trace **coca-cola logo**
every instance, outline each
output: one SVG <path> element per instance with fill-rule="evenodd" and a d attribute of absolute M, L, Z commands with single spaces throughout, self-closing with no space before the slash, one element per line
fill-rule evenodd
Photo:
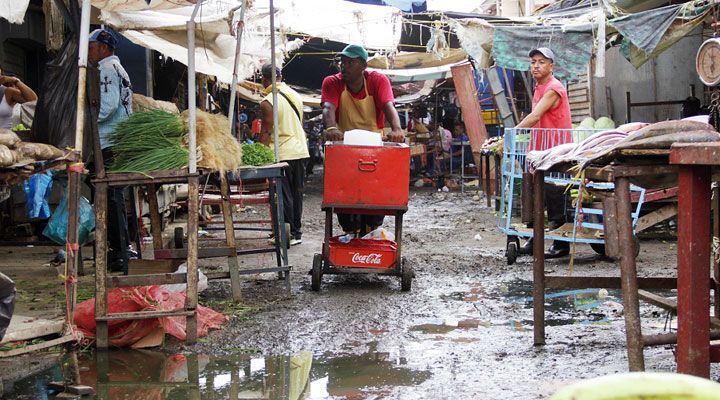
<path fill-rule="evenodd" d="M 382 260 L 382 254 L 373 253 L 369 254 L 363 254 L 356 252 L 352 254 L 352 263 L 371 264 L 381 264 Z"/>

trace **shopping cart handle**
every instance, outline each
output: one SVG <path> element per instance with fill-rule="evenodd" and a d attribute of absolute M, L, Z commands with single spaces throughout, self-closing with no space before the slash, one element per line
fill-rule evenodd
<path fill-rule="evenodd" d="M 358 160 L 358 168 L 360 171 L 367 172 L 373 172 L 376 170 L 377 160 L 368 161 Z"/>

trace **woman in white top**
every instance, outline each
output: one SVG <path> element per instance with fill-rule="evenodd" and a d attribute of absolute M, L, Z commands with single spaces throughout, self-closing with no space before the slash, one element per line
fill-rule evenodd
<path fill-rule="evenodd" d="M 12 112 L 14 104 L 21 104 L 29 101 L 33 101 L 37 100 L 37 95 L 33 90 L 17 78 L 4 75 L 0 71 L 0 93 L 2 93 L 2 98 L 0 101 L 0 128 L 10 129 L 12 126 Z"/>

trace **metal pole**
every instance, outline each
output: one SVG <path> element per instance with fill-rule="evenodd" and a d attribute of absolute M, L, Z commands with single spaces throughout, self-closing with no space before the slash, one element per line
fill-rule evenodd
<path fill-rule="evenodd" d="M 276 77 L 275 70 L 276 72 L 275 47 L 276 49 L 275 38 L 274 15 L 274 9 L 273 0 L 270 0 L 270 23 L 271 45 L 271 65 L 273 73 L 272 74 L 272 87 L 273 109 L 273 138 L 275 153 L 275 161 L 279 163 L 279 143 L 278 120 L 277 96 Z"/>
<path fill-rule="evenodd" d="M 189 117 L 188 121 L 189 139 L 189 173 L 193 174 L 197 172 L 197 157 L 196 134 L 196 102 L 195 59 L 195 19 L 200 6 L 202 2 L 197 2 L 190 19 L 187 23 L 188 55 L 188 103 Z"/>
<path fill-rule="evenodd" d="M 153 66 L 154 62 L 153 55 L 153 50 L 149 49 L 145 49 L 146 61 L 146 71 L 145 75 L 146 81 L 146 95 L 151 98 L 154 97 L 153 78 Z"/>
<path fill-rule="evenodd" d="M 235 110 L 236 95 L 238 79 L 238 64 L 241 50 L 242 36 L 244 25 L 244 17 L 246 6 L 245 0 L 243 0 L 241 4 L 240 17 L 236 31 L 236 43 L 235 56 L 233 68 L 233 74 L 231 87 L 230 100 L 228 114 L 229 120 L 230 122 L 231 136 L 236 137 Z"/>
<path fill-rule="evenodd" d="M 82 156 L 82 148 L 84 132 L 85 116 L 86 90 L 87 70 L 88 48 L 90 17 L 91 6 L 90 0 L 83 0 L 81 15 L 81 25 L 79 37 L 78 60 L 79 71 L 76 122 L 76 127 L 75 150 Z"/>

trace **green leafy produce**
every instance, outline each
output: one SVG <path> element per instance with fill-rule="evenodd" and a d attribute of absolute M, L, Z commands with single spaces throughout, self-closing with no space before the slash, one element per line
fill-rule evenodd
<path fill-rule="evenodd" d="M 604 116 L 597 119 L 594 124 L 594 128 L 597 129 L 614 129 L 615 127 L 615 122 L 611 119 L 607 117 Z"/>
<path fill-rule="evenodd" d="M 30 129 L 26 127 L 21 123 L 16 124 L 11 130 L 16 131 L 29 131 Z"/>
<path fill-rule="evenodd" d="M 119 123 L 110 138 L 111 146 L 115 159 L 108 169 L 113 172 L 145 172 L 157 170 L 175 169 L 187 166 L 189 157 L 188 151 L 183 145 L 183 140 L 186 130 L 185 125 L 179 115 L 157 110 L 134 113 L 126 120 Z"/>
<path fill-rule="evenodd" d="M 259 166 L 269 164 L 275 162 L 275 156 L 273 150 L 261 143 L 255 143 L 251 144 L 242 144 L 242 165 L 248 165 Z"/>
<path fill-rule="evenodd" d="M 594 128 L 595 120 L 591 117 L 585 117 L 587 118 L 583 119 L 579 125 L 579 128 L 585 128 L 590 129 Z"/>

